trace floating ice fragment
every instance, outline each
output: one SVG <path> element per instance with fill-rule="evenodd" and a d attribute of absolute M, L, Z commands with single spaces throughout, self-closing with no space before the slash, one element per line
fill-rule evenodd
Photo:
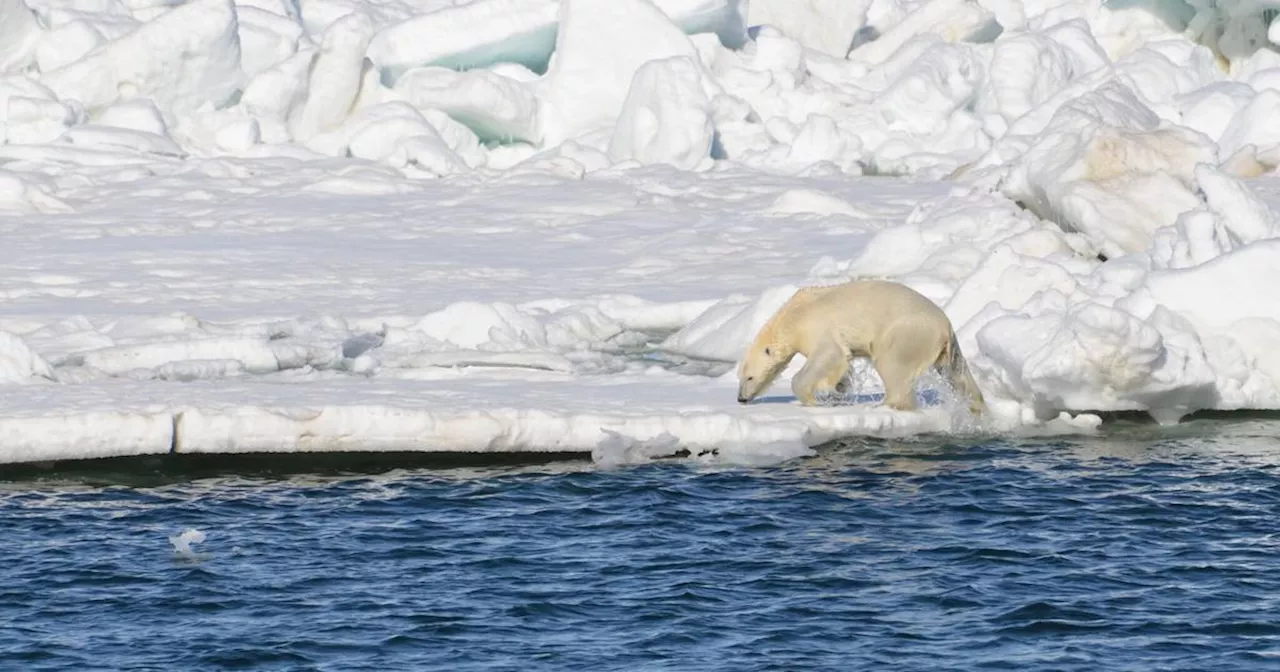
<path fill-rule="evenodd" d="M 167 537 L 172 546 L 175 555 L 185 560 L 198 560 L 205 556 L 194 551 L 191 547 L 194 544 L 202 543 L 206 540 L 206 536 L 204 532 L 193 528 L 189 528 L 178 535 Z"/>

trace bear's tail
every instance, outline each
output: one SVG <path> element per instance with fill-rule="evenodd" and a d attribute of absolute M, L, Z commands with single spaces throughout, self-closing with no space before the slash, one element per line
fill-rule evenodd
<path fill-rule="evenodd" d="M 985 400 L 980 389 L 972 376 L 966 361 L 960 349 L 955 332 L 951 331 L 948 347 L 947 376 L 953 388 L 970 398 L 970 409 L 975 415 L 979 415 L 985 411 Z"/>

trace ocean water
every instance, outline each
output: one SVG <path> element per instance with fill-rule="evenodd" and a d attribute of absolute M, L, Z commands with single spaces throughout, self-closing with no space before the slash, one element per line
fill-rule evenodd
<path fill-rule="evenodd" d="M 112 463 L 74 472 L 9 474 L 0 485 L 0 669 L 9 670 L 1230 670 L 1280 669 L 1280 420 L 1232 416 L 1163 429 L 1121 422 L 1099 437 L 1056 439 L 862 441 L 823 447 L 816 456 L 770 466 L 738 466 L 686 460 L 604 469 L 582 460 L 549 464 L 472 466 L 250 460 L 159 467 L 151 462 Z"/>

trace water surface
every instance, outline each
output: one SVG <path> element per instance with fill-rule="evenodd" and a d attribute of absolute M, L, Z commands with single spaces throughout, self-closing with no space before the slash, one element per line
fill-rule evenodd
<path fill-rule="evenodd" d="M 1170 429 L 1122 425 L 1097 438 L 982 441 L 864 441 L 822 448 L 818 456 L 762 468 L 678 461 L 605 470 L 582 460 L 543 465 L 390 469 L 360 463 L 361 473 L 280 473 L 259 463 L 225 465 L 234 474 L 54 473 L 0 484 L 0 669 L 279 670 L 752 670 L 780 669 L 973 670 L 1280 670 L 1280 421 L 1200 420 Z M 180 553 L 168 538 L 196 529 L 206 538 Z"/>

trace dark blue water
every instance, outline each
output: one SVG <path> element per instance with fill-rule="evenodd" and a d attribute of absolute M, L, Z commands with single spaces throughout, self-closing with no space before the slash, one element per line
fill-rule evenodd
<path fill-rule="evenodd" d="M 562 670 L 1280 670 L 1280 431 L 1278 422 L 1198 422 L 1169 430 L 1130 428 L 1102 438 L 1055 440 L 858 442 L 768 468 L 675 462 L 602 470 L 584 462 L 516 468 L 418 469 L 371 474 L 179 478 L 164 484 L 102 485 L 67 476 L 0 484 L 0 669 L 9 670 Z M 207 535 L 188 555 L 178 554 L 167 538 L 191 527 Z"/>

